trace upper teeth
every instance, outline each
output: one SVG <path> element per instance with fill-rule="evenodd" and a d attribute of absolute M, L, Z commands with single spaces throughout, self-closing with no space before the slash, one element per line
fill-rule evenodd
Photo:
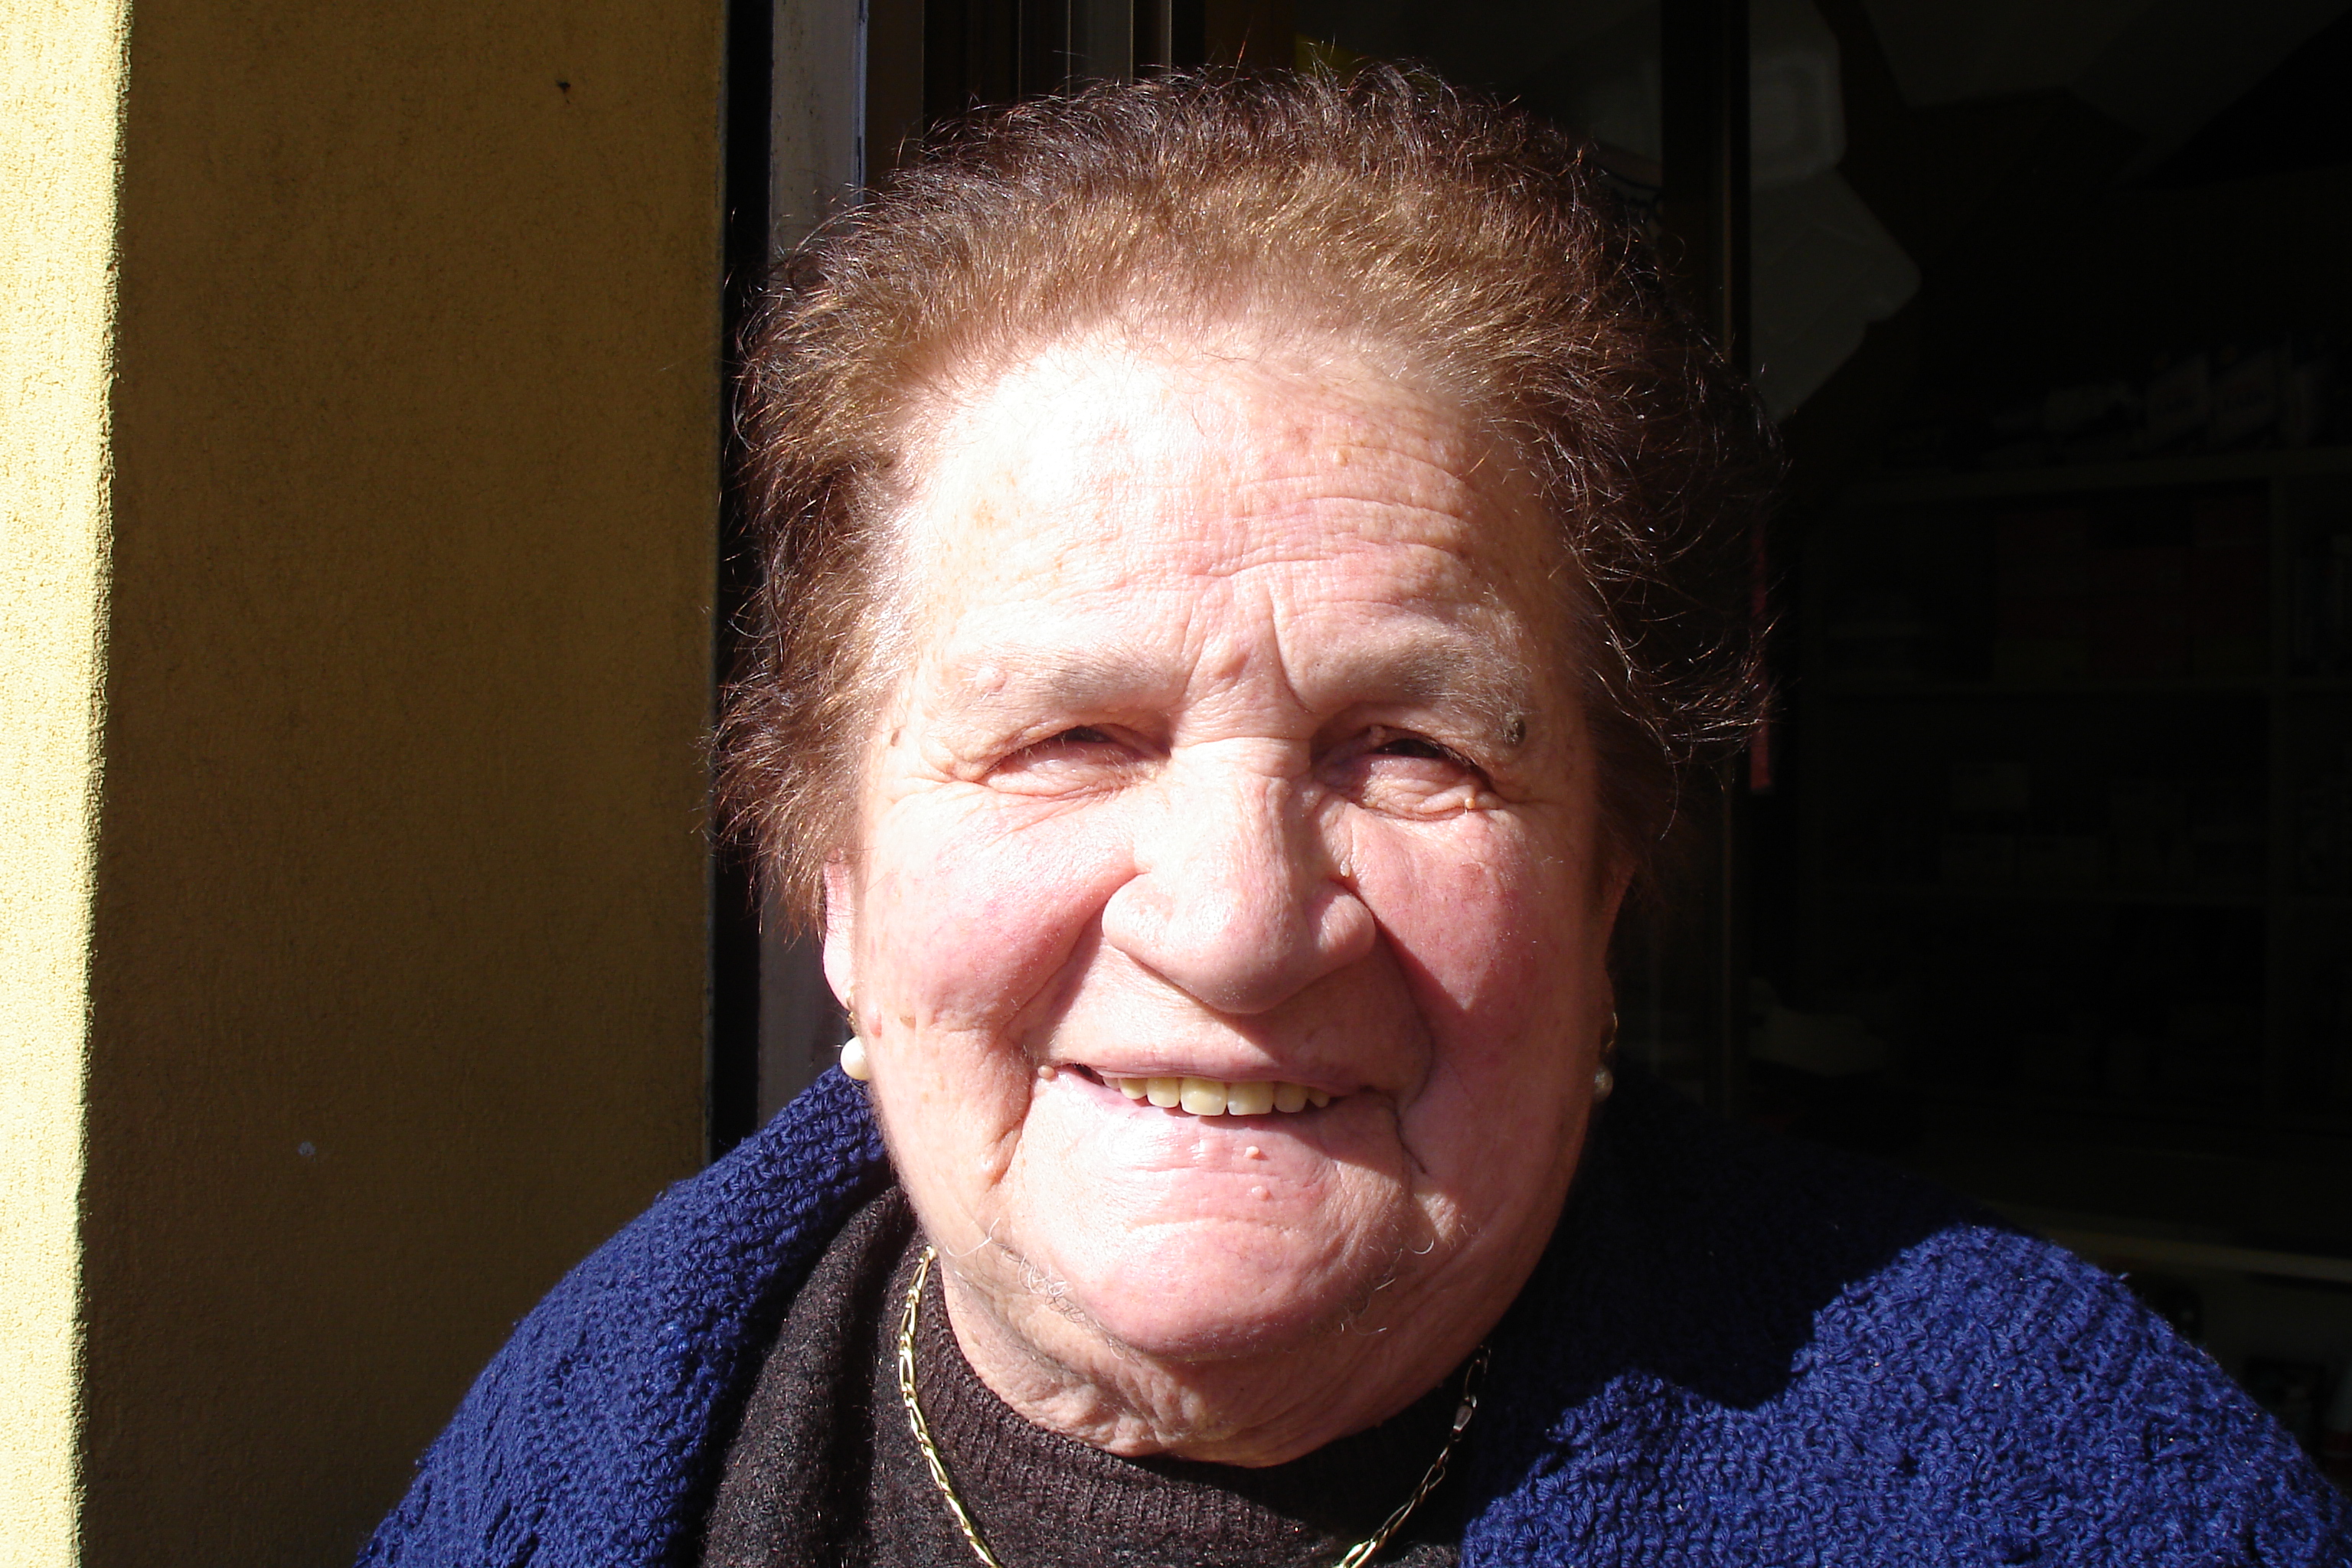
<path fill-rule="evenodd" d="M 1231 1082 L 1197 1077 L 1112 1078 L 1107 1079 L 1131 1099 L 1202 1116 L 1265 1114 L 1270 1111 L 1296 1112 L 1311 1106 L 1318 1108 L 1328 1105 L 1332 1098 L 1328 1092 L 1293 1082 L 1266 1080 Z"/>

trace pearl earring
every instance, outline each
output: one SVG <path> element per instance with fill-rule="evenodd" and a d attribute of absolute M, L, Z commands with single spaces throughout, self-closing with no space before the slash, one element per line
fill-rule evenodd
<path fill-rule="evenodd" d="M 853 1079 L 863 1082 L 870 1080 L 871 1072 L 866 1047 L 862 1038 L 853 1033 L 840 1048 L 839 1064 L 844 1074 Z"/>

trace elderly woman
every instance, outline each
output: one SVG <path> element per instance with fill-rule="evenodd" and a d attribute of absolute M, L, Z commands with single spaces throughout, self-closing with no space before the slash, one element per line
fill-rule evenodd
<path fill-rule="evenodd" d="M 747 420 L 769 583 L 725 738 L 730 784 L 781 893 L 822 927 L 825 969 L 856 1031 L 841 1064 L 748 1145 L 672 1194 L 562 1282 L 484 1374 L 368 1552 L 375 1563 L 782 1564 L 2343 1562 L 2345 1507 L 2266 1418 L 2105 1276 L 1897 1177 L 1717 1128 L 1612 1061 L 1611 931 L 1697 774 L 1738 741 L 1758 703 L 1738 563 L 1769 465 L 1752 405 L 1697 341 L 1568 142 L 1417 79 L 1375 69 L 1350 83 L 1171 80 L 1019 110 L 965 135 L 799 258 L 755 342 Z"/>

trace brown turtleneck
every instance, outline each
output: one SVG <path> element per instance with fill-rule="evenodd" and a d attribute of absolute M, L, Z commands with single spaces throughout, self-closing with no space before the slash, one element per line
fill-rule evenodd
<path fill-rule="evenodd" d="M 1419 1481 L 1443 1442 L 1453 1403 L 1451 1382 L 1384 1425 L 1282 1466 L 1255 1469 L 1169 1459 L 1121 1459 L 1028 1424 L 983 1384 L 962 1357 L 948 1321 L 935 1269 L 917 1333 L 917 1382 L 935 1444 L 991 1551 L 1010 1568 L 1292 1568 L 1328 1563 L 1370 1533 Z M 705 1540 L 704 1568 L 971 1568 L 975 1562 L 917 1448 L 898 1396 L 896 1359 L 899 1310 L 919 1247 L 910 1210 L 895 1187 L 860 1209 L 826 1251 L 796 1298 L 760 1374 L 724 1464 Z M 1378 1561 L 1404 1568 L 1453 1568 L 1461 1527 L 1451 1482 L 1425 1502 Z"/>

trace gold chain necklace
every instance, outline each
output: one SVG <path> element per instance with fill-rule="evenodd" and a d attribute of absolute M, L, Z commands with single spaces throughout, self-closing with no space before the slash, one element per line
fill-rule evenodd
<path fill-rule="evenodd" d="M 906 1298 L 898 1345 L 898 1373 L 899 1389 L 913 1435 L 935 1483 L 962 1534 L 980 1563 L 990 1568 L 1004 1568 L 982 1540 L 975 1523 L 954 1488 L 930 1435 L 917 1395 L 915 1341 L 922 1291 L 936 1255 L 934 1247 L 925 1245 Z M 1421 1503 L 1443 1482 L 1450 1459 L 1477 1408 L 1481 1384 L 1489 1362 L 1489 1350 L 1482 1343 L 1467 1367 L 1450 1432 L 1435 1459 L 1410 1497 L 1389 1515 L 1371 1536 L 1349 1550 L 1331 1568 L 1362 1568 L 1388 1543 Z"/>

